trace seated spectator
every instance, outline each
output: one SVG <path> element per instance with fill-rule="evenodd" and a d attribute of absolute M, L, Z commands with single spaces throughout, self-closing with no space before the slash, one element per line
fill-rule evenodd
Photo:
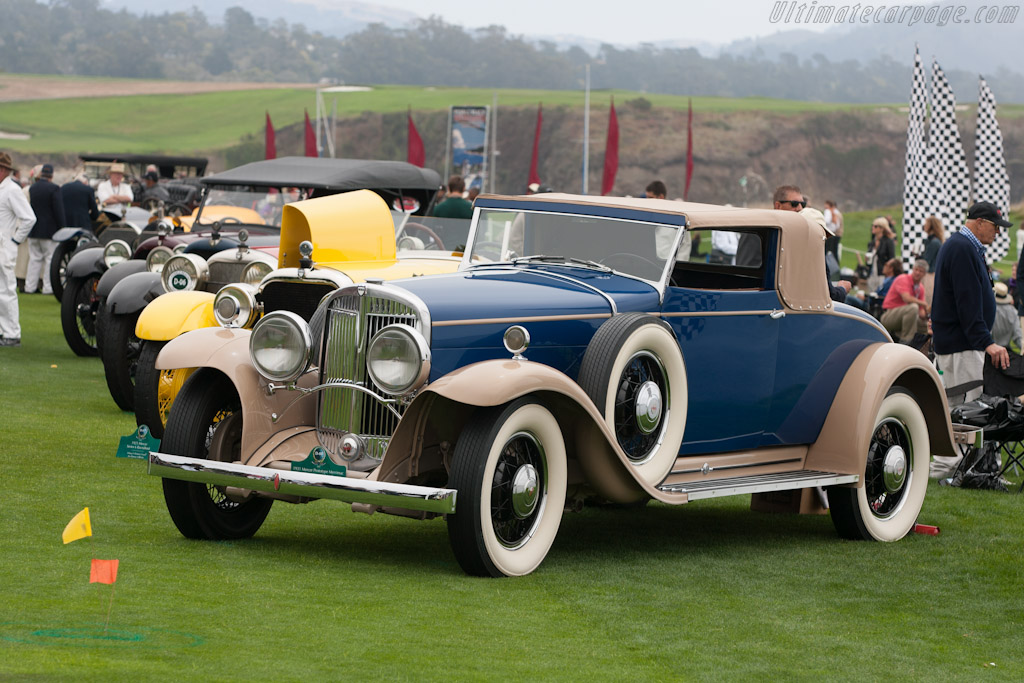
<path fill-rule="evenodd" d="M 884 300 L 895 278 L 903 274 L 903 269 L 902 262 L 895 258 L 892 258 L 883 265 L 883 275 L 884 279 L 874 293 L 879 299 Z"/>
<path fill-rule="evenodd" d="M 148 200 L 153 200 L 162 202 L 166 205 L 171 203 L 171 199 L 169 193 L 166 188 L 159 184 L 159 177 L 156 171 L 148 171 L 144 174 L 142 179 L 144 190 L 140 198 L 140 203 L 144 203 Z"/>
<path fill-rule="evenodd" d="M 925 293 L 922 281 L 928 270 L 928 264 L 924 259 L 917 259 L 910 274 L 903 274 L 895 277 L 883 302 L 881 322 L 894 338 L 903 343 L 909 343 L 917 333 L 927 334 L 927 321 L 930 308 L 925 300 Z"/>
<path fill-rule="evenodd" d="M 1017 313 L 1007 285 L 1002 282 L 997 282 L 993 287 L 996 304 L 996 311 L 995 320 L 991 331 L 994 343 L 1006 347 L 1013 353 L 1021 354 L 1022 331 Z"/>

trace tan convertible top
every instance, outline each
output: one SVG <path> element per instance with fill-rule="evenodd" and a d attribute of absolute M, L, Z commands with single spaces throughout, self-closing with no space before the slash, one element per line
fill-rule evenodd
<path fill-rule="evenodd" d="M 517 202 L 544 204 L 555 203 L 638 210 L 686 217 L 688 229 L 704 229 L 758 227 L 769 227 L 780 231 L 777 278 L 780 297 L 788 308 L 799 311 L 818 310 L 831 310 L 832 306 L 827 282 L 824 252 L 825 231 L 796 212 L 767 209 L 751 209 L 657 199 L 588 196 L 556 193 L 546 193 L 537 195 L 511 196 L 481 195 L 480 199 L 513 200 Z"/>

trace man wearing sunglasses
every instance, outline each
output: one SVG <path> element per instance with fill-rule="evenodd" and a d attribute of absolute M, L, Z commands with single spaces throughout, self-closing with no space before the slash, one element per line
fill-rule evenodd
<path fill-rule="evenodd" d="M 802 213 L 813 223 L 819 225 L 823 229 L 826 236 L 835 235 L 827 225 L 823 214 L 815 209 L 807 208 L 807 201 L 799 187 L 790 185 L 778 186 L 773 195 L 773 209 L 778 210 L 784 210 Z M 826 263 L 826 281 L 829 287 L 830 296 L 834 301 L 845 302 L 846 297 L 852 286 L 849 281 L 841 280 L 833 285 Z M 745 246 L 742 239 L 737 254 L 737 263 L 740 263 L 740 253 Z"/>
<path fill-rule="evenodd" d="M 993 242 L 998 231 L 1012 226 L 999 208 L 990 202 L 980 201 L 970 206 L 964 227 L 949 237 L 941 247 L 936 259 L 934 292 L 931 315 L 934 351 L 951 406 L 975 399 L 982 393 L 982 386 L 969 386 L 982 380 L 986 354 L 996 368 L 1005 369 L 1010 364 L 1007 349 L 995 343 L 991 335 L 996 311 L 996 305 L 985 257 L 986 247 Z M 945 471 L 937 467 L 933 465 L 933 476 L 945 476 Z"/>

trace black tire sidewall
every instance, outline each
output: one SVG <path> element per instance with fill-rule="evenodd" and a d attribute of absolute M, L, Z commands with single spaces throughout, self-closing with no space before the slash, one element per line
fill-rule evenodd
<path fill-rule="evenodd" d="M 132 359 L 129 354 L 129 347 L 135 334 L 134 330 L 140 314 L 137 312 L 128 314 L 109 314 L 105 324 L 103 344 L 100 349 L 100 354 L 104 367 L 105 378 L 111 395 L 117 405 L 124 411 L 130 412 L 134 410 L 135 381 L 132 374 L 133 363 L 138 366 L 138 357 Z"/>

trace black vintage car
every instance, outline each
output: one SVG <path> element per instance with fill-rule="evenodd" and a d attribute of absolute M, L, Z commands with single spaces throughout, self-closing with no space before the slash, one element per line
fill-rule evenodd
<path fill-rule="evenodd" d="M 134 375 L 142 345 L 135 333 L 136 322 L 145 305 L 167 291 L 160 273 L 177 248 L 204 264 L 215 253 L 278 244 L 283 207 L 289 202 L 363 189 L 371 190 L 382 197 L 396 213 L 426 215 L 442 182 L 437 172 L 403 162 L 299 157 L 284 158 L 255 162 L 201 179 L 204 200 L 191 222 L 191 232 L 156 239 L 140 244 L 131 258 L 109 269 L 97 283 L 95 294 L 96 311 L 102 310 L 102 336 L 97 342 L 112 398 L 124 410 L 134 410 Z M 214 293 L 221 285 L 242 281 L 247 259 L 235 258 L 233 272 L 218 263 L 216 280 L 207 285 Z M 247 246 L 240 247 L 238 235 L 243 228 L 247 233 Z"/>

